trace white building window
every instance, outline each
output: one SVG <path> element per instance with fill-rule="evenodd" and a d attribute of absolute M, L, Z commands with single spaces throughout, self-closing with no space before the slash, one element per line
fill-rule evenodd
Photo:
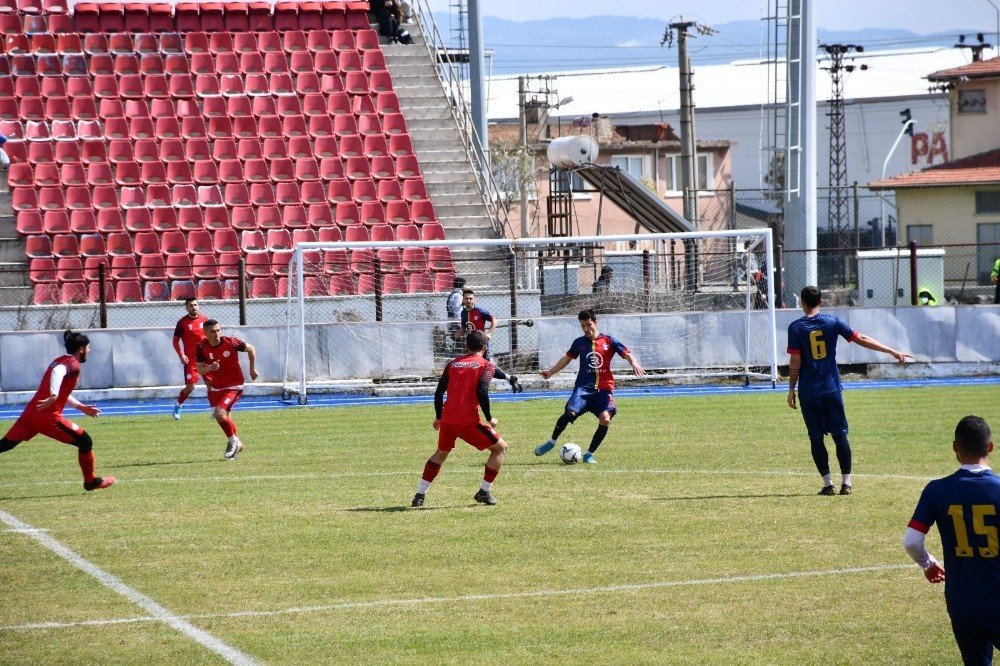
<path fill-rule="evenodd" d="M 700 190 L 715 190 L 714 167 L 713 153 L 698 153 L 697 158 L 697 172 L 698 186 Z M 667 193 L 678 194 L 682 193 L 681 164 L 680 155 L 668 155 L 665 159 L 665 168 L 664 177 Z"/>
<path fill-rule="evenodd" d="M 637 179 L 648 178 L 650 175 L 648 156 L 619 155 L 611 157 L 611 164 L 629 173 Z"/>

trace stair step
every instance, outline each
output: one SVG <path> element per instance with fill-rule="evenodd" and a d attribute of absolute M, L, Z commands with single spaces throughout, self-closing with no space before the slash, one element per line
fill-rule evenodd
<path fill-rule="evenodd" d="M 33 288 L 28 286 L 0 286 L 0 306 L 10 306 L 27 305 L 31 304 L 33 297 Z"/>
<path fill-rule="evenodd" d="M 2 261 L 0 264 L 0 286 L 5 287 L 21 287 L 30 285 L 29 275 L 28 271 L 29 265 L 27 261 Z"/>
<path fill-rule="evenodd" d="M 24 242 L 21 238 L 15 237 L 0 237 L 0 262 L 24 262 L 26 259 Z"/>

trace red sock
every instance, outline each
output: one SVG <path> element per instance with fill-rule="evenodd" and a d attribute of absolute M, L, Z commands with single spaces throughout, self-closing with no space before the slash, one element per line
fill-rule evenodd
<path fill-rule="evenodd" d="M 230 414 L 228 417 L 228 421 L 233 435 L 236 435 L 238 430 L 237 426 L 235 421 Z"/>
<path fill-rule="evenodd" d="M 429 483 L 435 479 L 441 469 L 441 465 L 428 460 L 425 465 L 422 477 L 423 480 Z"/>
<path fill-rule="evenodd" d="M 186 400 L 188 398 L 188 394 L 185 394 L 183 390 L 179 393 L 179 394 L 177 398 L 177 403 L 179 404 L 183 404 Z"/>
<path fill-rule="evenodd" d="M 230 417 L 227 416 L 220 424 L 220 425 L 224 432 L 227 437 L 232 437 L 236 433 L 235 425 Z"/>
<path fill-rule="evenodd" d="M 485 467 L 484 480 L 488 483 L 493 483 L 500 471 L 499 469 L 494 469 L 488 466 Z"/>
<path fill-rule="evenodd" d="M 78 452 L 78 460 L 85 482 L 91 482 L 95 477 L 94 469 L 95 467 L 95 458 L 92 451 L 86 452 Z"/>

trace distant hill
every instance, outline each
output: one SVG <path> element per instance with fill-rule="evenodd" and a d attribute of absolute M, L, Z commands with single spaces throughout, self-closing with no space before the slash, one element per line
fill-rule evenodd
<path fill-rule="evenodd" d="M 555 19 L 518 22 L 490 17 L 484 17 L 485 47 L 494 50 L 493 75 L 508 75 L 529 72 L 675 65 L 677 51 L 660 45 L 667 21 L 621 16 L 597 16 L 577 19 Z M 761 57 L 762 25 L 759 21 L 734 21 L 713 26 L 716 34 L 694 38 L 691 43 L 691 55 L 694 64 L 716 64 Z M 855 31 L 819 31 L 820 41 L 859 44 L 872 51 L 880 50 L 954 45 L 959 33 L 974 34 L 975 30 L 922 35 L 907 30 L 873 28 Z M 451 26 L 457 25 L 456 18 L 446 14 L 436 16 L 442 35 L 452 34 Z"/>

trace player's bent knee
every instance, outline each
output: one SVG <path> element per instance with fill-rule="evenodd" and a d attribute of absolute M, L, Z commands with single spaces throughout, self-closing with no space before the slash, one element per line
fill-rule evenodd
<path fill-rule="evenodd" d="M 507 443 L 501 439 L 495 444 L 489 448 L 490 451 L 496 453 L 505 453 L 508 447 Z"/>
<path fill-rule="evenodd" d="M 84 430 L 71 444 L 76 447 L 82 453 L 87 453 L 93 450 L 93 441 L 89 434 Z"/>
<path fill-rule="evenodd" d="M 610 425 L 611 421 L 611 417 L 609 416 L 602 415 L 599 419 L 599 424 L 600 426 L 604 426 L 606 427 Z"/>

